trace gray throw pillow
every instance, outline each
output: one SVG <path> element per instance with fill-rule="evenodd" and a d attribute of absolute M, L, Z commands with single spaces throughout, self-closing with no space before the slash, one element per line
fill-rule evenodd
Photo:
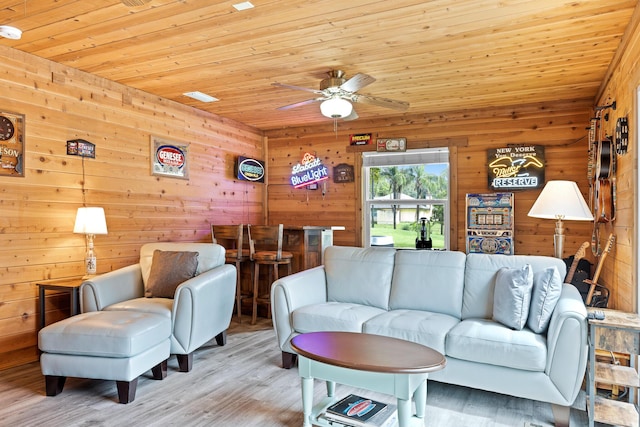
<path fill-rule="evenodd" d="M 176 251 L 167 251 L 155 250 L 153 256 L 149 276 L 145 291 L 145 297 L 173 298 L 177 287 L 184 282 L 195 276 L 198 264 L 198 252 Z"/>
<path fill-rule="evenodd" d="M 553 312 L 561 294 L 563 283 L 557 268 L 554 266 L 535 273 L 533 277 L 533 287 L 528 319 L 527 326 L 533 331 L 537 333 L 541 333 L 545 332 L 548 326 Z"/>
<path fill-rule="evenodd" d="M 533 275 L 531 266 L 528 264 L 521 268 L 510 268 L 504 267 L 497 271 L 494 295 L 493 314 L 493 320 L 497 321 L 510 328 L 517 330 L 521 330 L 527 322 L 533 283 Z"/>

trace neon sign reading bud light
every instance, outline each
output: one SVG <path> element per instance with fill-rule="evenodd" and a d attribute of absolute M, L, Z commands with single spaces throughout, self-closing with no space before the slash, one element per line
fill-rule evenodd
<path fill-rule="evenodd" d="M 293 166 L 290 181 L 294 188 L 298 188 L 322 181 L 329 178 L 328 169 L 325 165 L 323 165 L 320 158 L 317 158 L 313 155 L 309 153 L 305 153 L 301 162 Z"/>

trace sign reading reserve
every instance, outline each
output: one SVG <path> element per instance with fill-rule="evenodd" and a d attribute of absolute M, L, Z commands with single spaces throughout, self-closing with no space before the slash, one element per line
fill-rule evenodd
<path fill-rule="evenodd" d="M 544 146 L 538 145 L 516 145 L 503 148 L 491 149 L 488 150 L 488 180 L 489 188 L 496 190 L 521 189 L 534 189 L 542 187 L 545 182 L 544 170 L 545 172 Z"/>

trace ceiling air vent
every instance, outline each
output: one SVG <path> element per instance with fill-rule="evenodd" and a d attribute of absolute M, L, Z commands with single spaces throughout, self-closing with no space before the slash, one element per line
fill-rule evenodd
<path fill-rule="evenodd" d="M 152 0 L 121 0 L 121 3 L 128 7 L 133 7 L 142 6 L 150 2 Z"/>

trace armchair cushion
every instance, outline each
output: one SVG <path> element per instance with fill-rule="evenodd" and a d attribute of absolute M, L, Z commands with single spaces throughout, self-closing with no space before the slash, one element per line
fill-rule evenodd
<path fill-rule="evenodd" d="M 195 276 L 198 264 L 198 252 L 180 251 L 168 251 L 154 250 L 151 268 L 145 290 L 145 297 L 173 298 L 176 289 L 179 285 Z"/>
<path fill-rule="evenodd" d="M 225 248 L 218 244 L 204 243 L 178 242 L 156 242 L 154 243 L 148 243 L 143 245 L 140 250 L 140 261 L 139 263 L 141 272 L 142 280 L 146 287 L 149 276 L 155 250 L 168 251 L 190 251 L 199 253 L 196 275 L 199 275 L 214 268 L 221 266 L 225 264 Z"/>

